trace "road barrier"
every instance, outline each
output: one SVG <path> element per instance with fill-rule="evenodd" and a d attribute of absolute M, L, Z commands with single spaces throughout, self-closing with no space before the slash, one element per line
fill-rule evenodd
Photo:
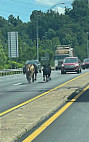
<path fill-rule="evenodd" d="M 23 73 L 23 69 L 21 68 L 19 69 L 8 69 L 0 70 L 0 76 L 4 76 L 8 75 L 19 74 Z M 51 67 L 51 70 L 55 70 L 55 67 Z"/>
<path fill-rule="evenodd" d="M 0 70 L 0 76 L 4 76 L 8 75 L 19 74 L 23 73 L 22 69 L 8 69 L 4 70 Z"/>

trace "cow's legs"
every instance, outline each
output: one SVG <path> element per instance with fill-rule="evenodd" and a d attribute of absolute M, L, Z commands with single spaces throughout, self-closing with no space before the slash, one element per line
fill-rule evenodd
<path fill-rule="evenodd" d="M 48 76 L 49 80 L 51 80 L 51 77 L 49 73 Z"/>
<path fill-rule="evenodd" d="M 37 78 L 37 73 L 35 73 L 35 81 Z"/>
<path fill-rule="evenodd" d="M 45 81 L 45 75 L 43 75 L 43 81 Z"/>
<path fill-rule="evenodd" d="M 48 75 L 46 75 L 46 82 L 50 81 L 49 80 Z"/>
<path fill-rule="evenodd" d="M 32 76 L 32 82 L 34 82 L 34 73 Z"/>

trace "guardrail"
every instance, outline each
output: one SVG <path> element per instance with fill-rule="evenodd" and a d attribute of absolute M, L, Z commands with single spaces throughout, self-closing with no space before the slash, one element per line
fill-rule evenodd
<path fill-rule="evenodd" d="M 4 76 L 8 75 L 19 74 L 23 73 L 23 70 L 21 69 L 6 69 L 4 70 L 0 70 L 0 76 Z"/>
<path fill-rule="evenodd" d="M 0 70 L 0 76 L 4 76 L 8 75 L 19 74 L 23 73 L 23 69 L 21 68 L 19 69 L 8 69 Z M 55 70 L 55 67 L 51 67 L 51 70 Z"/>

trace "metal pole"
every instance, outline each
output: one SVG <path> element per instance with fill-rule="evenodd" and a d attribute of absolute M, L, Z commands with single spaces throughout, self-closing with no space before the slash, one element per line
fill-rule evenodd
<path fill-rule="evenodd" d="M 88 1 L 88 9 L 89 7 L 89 0 Z"/>
<path fill-rule="evenodd" d="M 37 59 L 39 62 L 39 55 L 38 42 L 38 11 L 37 13 Z"/>
<path fill-rule="evenodd" d="M 89 58 L 89 54 L 88 47 L 88 39 L 89 33 L 87 31 L 87 58 Z"/>
<path fill-rule="evenodd" d="M 39 47 L 38 38 L 38 11 L 37 14 L 37 22 L 36 26 L 37 30 L 36 28 L 37 32 L 37 59 L 39 62 L 39 49 L 38 45 Z M 56 6 L 60 4 L 66 4 L 64 3 L 58 3 L 56 4 L 49 9 L 50 11 L 52 9 Z"/>

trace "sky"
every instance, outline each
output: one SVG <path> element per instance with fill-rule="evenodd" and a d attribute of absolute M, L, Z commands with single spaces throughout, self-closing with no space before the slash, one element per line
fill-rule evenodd
<path fill-rule="evenodd" d="M 0 0 L 0 16 L 4 17 L 5 19 L 9 19 L 7 18 L 11 15 L 13 15 L 16 19 L 18 15 L 22 21 L 23 22 L 29 22 L 30 20 L 30 16 L 32 13 L 32 11 L 37 10 L 42 10 L 40 11 L 45 12 L 51 8 L 53 9 L 51 10 L 55 10 L 59 12 L 60 13 L 64 13 L 65 6 L 66 7 L 72 8 L 71 5 L 73 1 L 74 0 Z M 65 3 L 66 4 L 61 4 L 61 3 Z"/>

